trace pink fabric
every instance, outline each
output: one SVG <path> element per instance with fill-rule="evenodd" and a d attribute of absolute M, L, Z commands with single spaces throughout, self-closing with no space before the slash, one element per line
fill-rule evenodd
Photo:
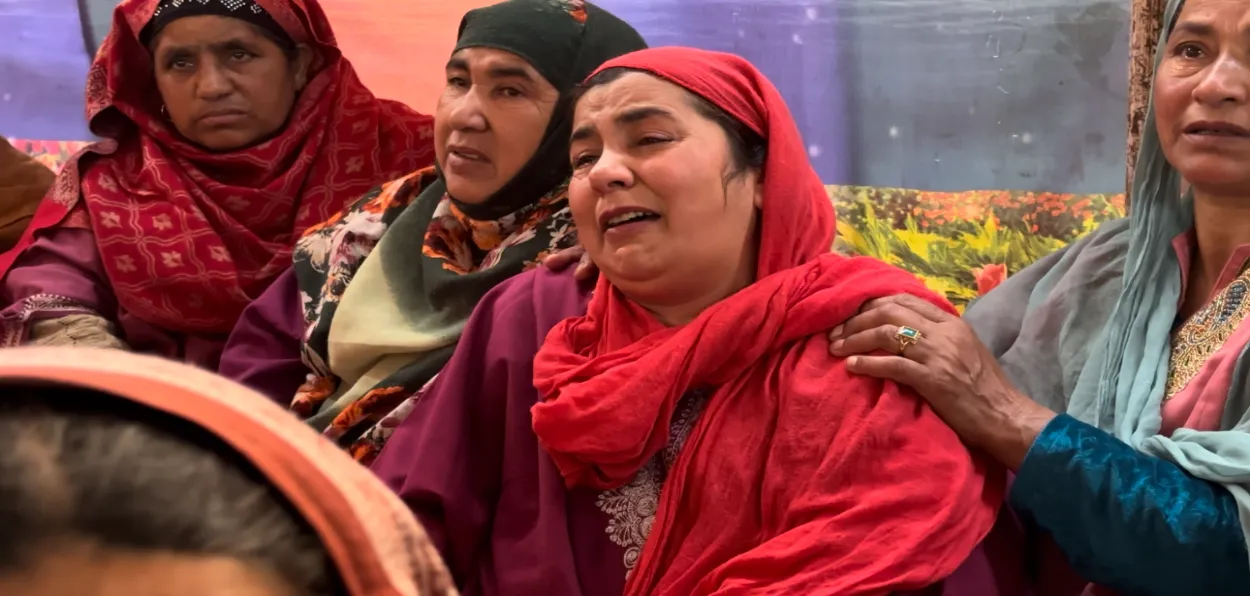
<path fill-rule="evenodd" d="M 160 328 L 120 308 L 110 286 L 91 230 L 79 228 L 58 228 L 41 233 L 18 258 L 0 286 L 0 298 L 7 307 L 0 311 L 0 348 L 18 345 L 28 339 L 31 322 L 73 314 L 97 314 L 116 323 L 118 332 L 134 350 L 190 363 L 214 371 L 225 342 L 225 335 L 177 333 Z M 38 294 L 47 294 L 65 298 L 77 303 L 74 308 L 40 309 L 38 300 L 22 300 Z"/>
<path fill-rule="evenodd" d="M 1227 393 L 1237 361 L 1243 349 L 1250 341 L 1250 325 L 1242 324 L 1216 353 L 1211 356 L 1197 375 L 1179 392 L 1163 404 L 1161 413 L 1162 423 L 1160 434 L 1168 437 L 1180 427 L 1201 431 L 1218 431 L 1224 412 Z M 1243 266 L 1250 257 L 1250 245 L 1242 245 L 1230 256 L 1214 286 L 1208 301 L 1221 291 L 1239 275 Z M 1192 230 L 1174 240 L 1173 245 L 1181 264 L 1182 278 L 1182 297 L 1188 285 L 1190 266 L 1192 262 L 1196 239 Z"/>

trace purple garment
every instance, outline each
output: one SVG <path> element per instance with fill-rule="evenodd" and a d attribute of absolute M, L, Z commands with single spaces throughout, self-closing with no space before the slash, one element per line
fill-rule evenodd
<path fill-rule="evenodd" d="M 287 268 L 259 297 L 246 307 L 225 345 L 217 373 L 266 395 L 282 406 L 288 407 L 309 372 L 301 358 L 301 339 L 305 325 L 297 279 L 292 268 Z"/>
<path fill-rule="evenodd" d="M 75 314 L 96 314 L 115 323 L 118 335 L 136 352 L 156 355 L 215 370 L 225 340 L 224 336 L 184 333 L 168 330 L 152 324 L 119 306 L 112 290 L 91 231 L 84 229 L 54 228 L 39 237 L 17 259 L 0 286 L 0 297 L 7 306 L 0 312 L 0 323 L 3 327 L 4 345 L 16 345 L 27 341 L 33 322 Z"/>
<path fill-rule="evenodd" d="M 597 596 L 623 593 L 627 572 L 636 563 L 651 527 L 668 463 L 676 454 L 662 453 L 625 486 L 601 493 L 587 489 L 567 489 L 559 472 L 532 432 L 530 409 L 540 398 L 533 386 L 533 358 L 549 330 L 565 318 L 584 314 L 591 288 L 579 286 L 570 272 L 553 273 L 542 268 L 518 275 L 495 288 L 478 303 L 453 356 L 432 384 L 422 392 L 371 467 L 401 497 L 426 527 L 465 596 L 508 594 L 540 594 L 544 596 Z M 1015 567 L 992 564 L 984 545 L 942 586 L 920 592 L 964 596 L 1022 595 Z M 1021 555 L 1011 527 L 1002 523 L 986 542 L 994 546 L 994 554 L 1018 563 Z M 685 442 L 680 420 L 693 425 L 693 416 L 675 415 L 670 447 Z"/>

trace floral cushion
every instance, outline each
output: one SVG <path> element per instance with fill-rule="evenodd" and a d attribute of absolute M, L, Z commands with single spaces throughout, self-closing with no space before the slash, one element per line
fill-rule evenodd
<path fill-rule="evenodd" d="M 838 216 L 836 250 L 879 258 L 909 271 L 922 278 L 931 289 L 944 294 L 961 309 L 969 302 L 996 286 L 1009 275 L 1086 234 L 1105 221 L 1125 216 L 1125 194 L 1092 194 L 1084 195 L 1037 192 L 991 191 L 937 192 L 902 189 L 849 186 L 828 186 Z"/>
<path fill-rule="evenodd" d="M 827 186 L 838 215 L 836 249 L 845 253 L 876 257 L 910 271 L 923 279 L 930 288 L 947 296 L 959 308 L 1001 283 L 1007 276 L 1088 233 L 1105 221 L 1125 216 L 1125 194 L 1066 194 L 1039 192 L 991 191 L 934 192 L 917 190 L 855 186 Z M 77 141 L 37 141 L 10 139 L 15 148 L 32 155 L 54 170 L 59 170 L 68 158 L 90 143 Z"/>

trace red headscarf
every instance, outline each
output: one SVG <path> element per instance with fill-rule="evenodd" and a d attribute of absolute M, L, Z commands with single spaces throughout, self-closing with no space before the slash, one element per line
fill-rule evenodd
<path fill-rule="evenodd" d="M 299 95 L 287 124 L 277 136 L 254 147 L 227 153 L 212 153 L 185 141 L 160 114 L 162 102 L 153 77 L 151 55 L 137 37 L 154 12 L 159 0 L 124 0 L 115 10 L 112 28 L 95 58 L 87 80 L 87 116 L 95 133 L 104 137 L 67 163 L 17 248 L 0 257 L 0 274 L 6 273 L 16 257 L 44 229 L 67 227 L 92 228 L 111 285 L 121 307 L 139 318 L 173 331 L 228 333 L 242 309 L 291 263 L 292 246 L 304 229 L 329 218 L 374 185 L 433 163 L 432 119 L 396 102 L 379 100 L 361 83 L 350 63 L 339 53 L 330 24 L 316 0 L 256 0 L 297 43 L 308 43 L 316 53 L 311 79 Z"/>
<path fill-rule="evenodd" d="M 757 282 L 713 306 L 684 327 L 666 328 L 601 277 L 585 316 L 564 321 L 550 332 L 535 361 L 535 385 L 545 400 L 533 408 L 533 429 L 570 485 L 605 490 L 624 484 L 669 443 L 671 423 L 679 401 L 696 389 L 709 389 L 710 397 L 669 473 L 649 539 L 627 586 L 627 594 L 721 594 L 768 593 L 872 594 L 921 589 L 944 579 L 964 560 L 992 525 L 1002 494 L 1001 474 L 987 482 L 982 464 L 915 394 L 894 384 L 848 374 L 844 361 L 828 357 L 825 332 L 853 315 L 869 299 L 903 293 L 915 294 L 953 312 L 952 307 L 909 274 L 875 260 L 829 254 L 835 225 L 830 199 L 808 160 L 800 135 L 780 94 L 762 74 L 739 56 L 671 47 L 644 50 L 610 61 L 600 69 L 627 68 L 648 72 L 701 96 L 759 133 L 767 141 Z"/>

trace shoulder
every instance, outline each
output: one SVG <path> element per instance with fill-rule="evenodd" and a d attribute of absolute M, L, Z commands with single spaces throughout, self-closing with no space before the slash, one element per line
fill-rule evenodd
<path fill-rule="evenodd" d="M 416 171 L 373 188 L 356 201 L 324 222 L 310 227 L 296 243 L 294 253 L 296 262 L 307 262 L 317 271 L 328 271 L 332 260 L 342 257 L 358 261 L 370 252 L 395 218 L 417 199 L 424 189 L 431 187 L 436 179 L 435 170 L 431 167 Z M 352 243 L 352 247 L 344 247 L 342 243 Z"/>
<path fill-rule="evenodd" d="M 831 253 L 822 256 L 814 262 L 812 272 L 807 276 L 820 285 L 823 292 L 831 292 L 835 295 L 821 297 L 820 301 L 840 303 L 853 310 L 857 310 L 865 303 L 872 300 L 897 295 L 913 295 L 953 313 L 957 312 L 947 299 L 926 286 L 924 282 L 913 273 L 875 258 L 859 256 L 852 257 Z"/>
<path fill-rule="evenodd" d="M 488 292 L 477 306 L 477 311 L 489 310 L 494 321 L 517 323 L 532 321 L 542 328 L 549 328 L 564 318 L 584 314 L 590 295 L 591 286 L 575 279 L 573 267 L 557 273 L 540 266 L 507 279 Z"/>

